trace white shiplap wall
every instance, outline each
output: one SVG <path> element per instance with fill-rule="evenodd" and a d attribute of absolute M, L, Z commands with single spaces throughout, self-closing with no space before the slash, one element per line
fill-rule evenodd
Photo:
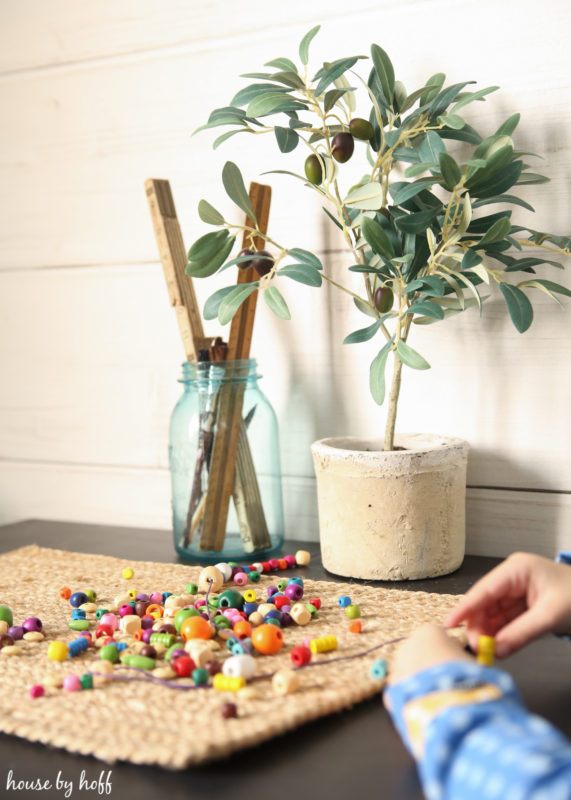
<path fill-rule="evenodd" d="M 492 2 L 357 0 L 350 5 L 323 0 L 235 4 L 221 0 L 83 0 L 13 0 L 0 4 L 0 186 L 0 522 L 39 517 L 169 528 L 168 416 L 178 394 L 177 376 L 182 353 L 156 250 L 142 183 L 150 176 L 170 179 L 187 242 L 204 232 L 195 210 L 201 196 L 235 216 L 218 178 L 225 159 L 237 160 L 248 180 L 287 161 L 299 171 L 303 155 L 296 151 L 284 160 L 271 142 L 242 136 L 214 153 L 210 133 L 188 137 L 214 107 L 225 105 L 243 82 L 237 77 L 278 55 L 296 56 L 298 39 L 315 23 L 325 23 L 312 48 L 314 62 L 367 51 L 375 40 L 391 54 L 398 76 L 412 89 L 436 71 L 445 71 L 450 82 L 475 78 L 479 85 L 500 84 L 503 91 L 478 106 L 478 126 L 491 133 L 509 113 L 522 111 L 518 145 L 545 154 L 541 169 L 553 182 L 525 192 L 539 212 L 533 217 L 522 210 L 519 220 L 563 234 L 571 230 L 571 71 L 566 33 L 571 27 L 571 8 L 565 0 Z M 522 547 L 551 555 L 559 546 L 571 546 L 571 315 L 536 293 L 536 320 L 524 337 L 511 326 L 500 298 L 488 301 L 483 321 L 473 312 L 418 332 L 413 342 L 433 365 L 428 373 L 406 373 L 398 427 L 461 436 L 469 440 L 468 552 L 500 555 Z M 317 538 L 313 473 L 308 446 L 324 435 L 383 433 L 384 415 L 368 398 L 367 371 L 375 346 L 342 347 L 341 339 L 361 321 L 340 295 L 284 285 L 295 322 L 278 321 L 260 304 L 253 347 L 264 375 L 263 386 L 279 414 L 288 535 L 299 538 Z M 275 240 L 320 251 L 332 275 L 342 276 L 348 262 L 337 239 L 324 227 L 314 198 L 279 176 L 271 176 L 274 192 L 270 223 Z M 217 286 L 216 279 L 195 285 L 201 303 Z"/>

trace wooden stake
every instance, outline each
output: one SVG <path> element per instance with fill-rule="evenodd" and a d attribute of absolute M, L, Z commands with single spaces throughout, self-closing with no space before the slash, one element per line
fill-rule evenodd
<path fill-rule="evenodd" d="M 221 550 L 224 542 L 230 498 L 235 485 L 235 476 L 242 419 L 242 410 L 245 385 L 228 383 L 221 387 L 216 430 L 213 441 L 208 486 L 200 546 L 202 550 Z M 241 306 L 232 320 L 228 345 L 228 360 L 245 359 L 249 358 L 257 298 L 257 292 L 253 292 Z M 267 230 L 271 197 L 271 187 L 252 182 L 249 194 L 260 231 L 264 234 Z M 238 269 L 238 284 L 255 281 L 259 277 L 253 268 Z M 269 536 L 266 529 L 260 531 L 260 545 L 254 537 L 254 548 L 262 549 Z M 248 247 L 252 244 L 246 232 L 243 237 L 242 248 Z M 261 237 L 256 237 L 254 243 L 257 249 L 262 249 L 264 241 Z M 258 531 L 253 529 L 250 534 L 256 537 Z M 252 221 L 247 218 L 246 225 L 253 226 Z"/>

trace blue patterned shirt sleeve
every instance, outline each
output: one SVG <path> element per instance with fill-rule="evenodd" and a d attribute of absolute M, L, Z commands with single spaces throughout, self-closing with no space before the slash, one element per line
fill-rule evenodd
<path fill-rule="evenodd" d="M 387 689 L 393 720 L 406 746 L 416 758 L 424 792 L 428 800 L 553 800 L 571 800 L 571 743 L 551 725 L 525 708 L 513 679 L 504 671 L 465 661 L 454 661 L 428 668 Z"/>

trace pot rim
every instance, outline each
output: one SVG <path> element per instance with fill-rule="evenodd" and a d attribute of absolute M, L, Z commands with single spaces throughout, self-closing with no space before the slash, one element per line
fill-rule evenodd
<path fill-rule="evenodd" d="M 440 463 L 458 459 L 466 459 L 469 449 L 469 442 L 460 438 L 435 434 L 403 433 L 395 436 L 395 444 L 406 449 L 387 451 L 382 450 L 384 438 L 346 437 L 329 437 L 311 443 L 311 451 L 314 457 L 324 458 L 328 461 L 343 461 L 349 458 L 356 462 L 372 465 L 391 464 L 403 466 L 412 462 L 418 465 L 422 463 Z"/>

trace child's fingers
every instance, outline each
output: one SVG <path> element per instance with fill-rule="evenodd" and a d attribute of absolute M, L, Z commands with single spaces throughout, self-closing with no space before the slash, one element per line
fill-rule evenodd
<path fill-rule="evenodd" d="M 525 595 L 525 586 L 521 580 L 521 576 L 514 576 L 513 570 L 507 561 L 501 563 L 473 586 L 455 608 L 450 612 L 445 621 L 445 627 L 454 627 L 470 617 L 474 618 L 478 615 L 489 616 L 489 609 L 497 613 L 498 604 L 507 597 L 520 597 Z"/>
<path fill-rule="evenodd" d="M 496 653 L 498 657 L 502 658 L 518 650 L 522 647 L 550 630 L 549 616 L 546 609 L 542 609 L 542 604 L 540 603 L 515 618 L 501 629 L 496 636 Z"/>

